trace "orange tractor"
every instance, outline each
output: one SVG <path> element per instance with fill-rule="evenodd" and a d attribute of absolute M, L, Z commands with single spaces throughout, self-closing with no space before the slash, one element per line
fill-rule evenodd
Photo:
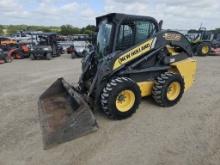
<path fill-rule="evenodd" d="M 22 59 L 28 57 L 29 57 L 30 49 L 28 45 L 29 44 L 23 43 L 17 43 L 17 41 L 16 40 L 5 37 L 0 37 L 0 46 L 3 47 L 4 47 L 4 49 L 8 51 L 8 55 L 13 58 L 16 59 Z"/>
<path fill-rule="evenodd" d="M 10 48 L 9 47 L 9 52 L 10 56 L 11 56 L 15 59 L 21 59 L 29 57 L 30 51 L 30 49 L 28 45 L 24 43 L 19 43 L 21 44 L 18 44 Z"/>
<path fill-rule="evenodd" d="M 13 39 L 7 38 L 9 37 L 4 37 L 0 36 L 0 45 L 13 45 L 17 44 L 17 41 Z"/>
<path fill-rule="evenodd" d="M 6 47 L 1 45 L 0 48 L 0 64 L 9 63 L 11 63 L 13 59 L 13 58 L 8 52 Z"/>

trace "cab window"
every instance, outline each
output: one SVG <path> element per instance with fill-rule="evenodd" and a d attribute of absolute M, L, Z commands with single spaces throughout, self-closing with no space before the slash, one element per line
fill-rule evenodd
<path fill-rule="evenodd" d="M 136 43 L 142 42 L 147 39 L 153 36 L 156 32 L 155 25 L 152 23 L 151 22 L 137 21 L 136 24 L 136 30 L 135 43 L 138 44 Z"/>
<path fill-rule="evenodd" d="M 134 37 L 133 27 L 130 25 L 128 25 L 124 24 L 126 25 L 122 25 L 121 24 L 120 29 L 118 40 L 117 45 L 118 50 L 123 50 L 133 45 Z"/>
<path fill-rule="evenodd" d="M 125 50 L 133 46 L 146 40 L 151 37 L 156 33 L 156 29 L 154 24 L 152 22 L 148 21 L 126 21 L 120 25 L 119 33 L 117 41 L 116 50 Z"/>

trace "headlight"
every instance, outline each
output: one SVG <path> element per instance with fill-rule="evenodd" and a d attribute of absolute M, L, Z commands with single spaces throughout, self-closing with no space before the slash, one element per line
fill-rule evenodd
<path fill-rule="evenodd" d="M 49 48 L 43 48 L 43 50 L 48 51 L 49 51 Z"/>

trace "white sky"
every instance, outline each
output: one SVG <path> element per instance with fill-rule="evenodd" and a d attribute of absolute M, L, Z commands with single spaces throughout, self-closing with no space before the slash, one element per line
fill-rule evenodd
<path fill-rule="evenodd" d="M 220 26 L 220 0 L 150 0 L 0 0 L 0 24 L 22 24 L 45 25 L 58 25 L 69 24 L 81 27 L 90 24 L 95 24 L 95 17 L 104 14 L 112 12 L 118 12 L 130 14 L 146 15 L 155 17 L 158 21 L 163 18 L 164 22 L 164 28 L 177 29 L 192 29 L 190 28 L 198 29 L 201 23 L 209 29 L 214 29 Z"/>

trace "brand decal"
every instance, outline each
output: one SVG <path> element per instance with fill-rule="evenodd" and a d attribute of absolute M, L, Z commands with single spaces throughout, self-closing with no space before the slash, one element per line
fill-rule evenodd
<path fill-rule="evenodd" d="M 175 62 L 175 58 L 171 58 L 170 60 L 170 64 L 171 63 Z"/>
<path fill-rule="evenodd" d="M 119 63 L 121 64 L 128 60 L 134 56 L 145 50 L 150 48 L 151 46 L 149 43 L 147 44 L 142 46 L 138 48 L 133 50 L 130 52 L 119 58 Z"/>
<path fill-rule="evenodd" d="M 116 69 L 122 65 L 140 56 L 141 55 L 142 55 L 151 49 L 151 46 L 153 42 L 153 39 L 152 39 L 148 41 L 139 46 L 138 47 L 131 50 L 126 53 L 118 58 L 115 62 L 114 67 L 114 69 Z"/>
<path fill-rule="evenodd" d="M 174 41 L 180 41 L 181 39 L 181 35 L 176 33 L 165 33 L 163 37 L 167 40 L 169 41 L 173 40 Z"/>

